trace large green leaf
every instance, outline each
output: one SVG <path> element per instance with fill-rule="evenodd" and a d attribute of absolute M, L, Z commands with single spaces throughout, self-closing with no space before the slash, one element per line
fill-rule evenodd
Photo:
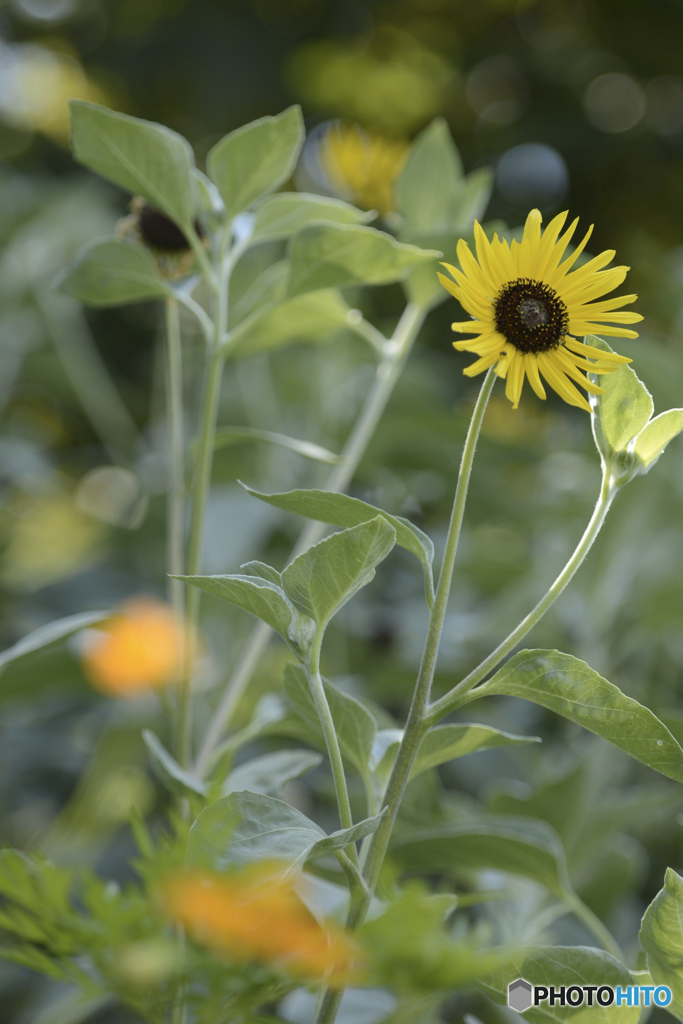
<path fill-rule="evenodd" d="M 375 719 L 359 701 L 325 681 L 324 685 L 342 755 L 354 766 L 361 776 L 367 777 L 377 731 Z M 311 731 L 317 736 L 326 750 L 325 741 L 322 733 L 316 708 L 304 670 L 300 666 L 290 663 L 285 666 L 284 689 L 294 711 Z"/>
<path fill-rule="evenodd" d="M 450 227 L 454 221 L 462 190 L 461 181 L 463 172 L 462 163 L 446 122 L 442 117 L 437 117 L 416 139 L 396 186 L 396 198 L 398 211 L 417 229 L 431 231 Z"/>
<path fill-rule="evenodd" d="M 634 452 L 644 464 L 644 472 L 654 465 L 672 439 L 678 435 L 683 429 L 683 409 L 670 409 L 652 419 L 638 435 L 634 445 Z"/>
<path fill-rule="evenodd" d="M 366 819 L 350 828 L 327 835 L 319 826 L 293 807 L 270 796 L 248 792 L 238 792 L 216 801 L 201 812 L 191 829 L 188 844 L 188 862 L 210 864 L 216 871 L 265 859 L 281 860 L 302 866 L 307 859 L 340 850 L 375 831 L 381 819 L 381 815 Z"/>
<path fill-rule="evenodd" d="M 683 782 L 683 750 L 666 727 L 652 712 L 621 692 L 617 687 L 600 676 L 585 663 L 574 657 L 555 651 L 530 650 L 520 652 L 512 658 L 486 683 L 475 692 L 479 695 L 503 694 L 525 698 L 564 716 L 606 740 L 648 766 L 679 782 Z"/>
<path fill-rule="evenodd" d="M 305 136 L 300 107 L 292 106 L 276 116 L 263 117 L 232 132 L 219 141 L 210 151 L 207 158 L 208 173 L 217 186 L 225 202 L 228 214 L 231 218 L 246 209 L 263 196 L 274 191 L 290 177 L 296 164 Z"/>
<path fill-rule="evenodd" d="M 362 587 L 369 583 L 375 575 L 375 566 L 388 555 L 396 542 L 396 531 L 380 514 L 370 521 L 333 534 L 309 548 L 294 560 L 281 574 L 283 591 L 299 611 L 315 621 L 319 627 L 324 627 L 338 610 Z"/>
<path fill-rule="evenodd" d="M 651 396 L 630 366 L 622 365 L 611 373 L 590 376 L 606 393 L 591 397 L 593 426 L 596 443 L 604 458 L 608 461 L 617 453 L 625 449 L 631 440 L 636 437 L 649 421 L 654 408 Z M 613 351 L 600 337 L 589 336 L 585 339 L 587 344 L 606 351 Z"/>
<path fill-rule="evenodd" d="M 281 509 L 338 527 L 351 527 L 367 521 L 379 513 L 391 524 L 396 533 L 396 543 L 415 555 L 421 562 L 425 573 L 427 594 L 431 604 L 433 594 L 433 577 L 432 568 L 434 549 L 431 539 L 421 530 L 403 517 L 393 516 L 365 502 L 347 495 L 329 491 L 312 489 L 266 494 L 247 487 L 250 494 Z"/>
<path fill-rule="evenodd" d="M 399 838 L 392 846 L 392 856 L 407 867 L 424 871 L 475 871 L 491 869 L 528 878 L 543 886 L 560 898 L 566 898 L 571 891 L 567 875 L 564 853 L 556 833 L 544 823 L 522 818 L 503 816 L 496 818 L 492 816 L 485 821 L 448 825 Z"/>
<path fill-rule="evenodd" d="M 313 623 L 295 607 L 284 591 L 275 584 L 259 576 L 220 575 L 216 576 L 181 576 L 177 577 L 212 595 L 223 599 L 248 611 L 270 625 L 283 638 L 299 657 L 303 655 L 314 632 Z"/>
<path fill-rule="evenodd" d="M 357 314 L 351 310 L 338 291 L 331 289 L 324 289 L 260 308 L 240 322 L 228 335 L 225 343 L 227 352 L 237 357 L 249 357 L 266 351 L 270 351 L 298 341 L 308 342 L 326 340 L 335 332 L 345 328 L 353 329 L 357 321 Z"/>
<path fill-rule="evenodd" d="M 487 977 L 478 979 L 478 986 L 496 1002 L 507 1005 L 508 985 L 519 979 L 524 979 L 533 986 L 582 987 L 586 985 L 619 987 L 623 989 L 637 982 L 626 967 L 608 953 L 594 948 L 581 946 L 571 947 L 522 947 L 504 964 L 493 969 Z M 585 1001 L 582 1007 L 561 1006 L 557 1002 L 553 1007 L 547 1002 L 523 1012 L 523 1018 L 537 1024 L 563 1024 L 568 1021 L 577 1024 L 636 1024 L 640 1016 L 640 1007 L 617 1006 L 615 1001 L 610 1007 L 599 1006 L 594 996 L 594 1006 L 588 1007 Z"/>
<path fill-rule="evenodd" d="M 440 254 L 397 242 L 392 236 L 372 228 L 355 225 L 314 224 L 302 230 L 289 243 L 290 272 L 288 294 L 292 296 L 320 289 L 369 284 L 385 284 L 401 280 L 412 267 L 431 260 Z"/>
<path fill-rule="evenodd" d="M 664 886 L 656 896 L 645 912 L 639 937 L 641 944 L 646 951 L 649 971 L 656 984 L 668 986 L 672 992 L 672 1001 L 668 1008 L 679 1020 L 683 1020 L 683 878 L 670 867 L 666 873 Z"/>
<path fill-rule="evenodd" d="M 302 193 L 289 193 L 285 192 L 268 197 L 259 204 L 251 238 L 252 243 L 287 238 L 314 222 L 322 222 L 346 224 L 355 224 L 367 222 L 372 216 L 341 200 Z"/>
<path fill-rule="evenodd" d="M 542 742 L 538 736 L 521 736 L 504 732 L 488 726 L 476 724 L 448 724 L 432 728 L 423 740 L 411 772 L 412 778 L 431 768 L 476 751 L 505 746 L 524 744 L 532 742 Z"/>
<path fill-rule="evenodd" d="M 55 284 L 60 290 L 84 303 L 97 307 L 110 306 L 173 295 L 172 288 L 160 273 L 150 252 L 143 246 L 117 239 L 108 239 L 91 243 L 80 252 L 73 264 L 57 277 Z"/>
<path fill-rule="evenodd" d="M 84 629 L 95 627 L 110 616 L 110 612 L 82 612 L 53 621 L 30 632 L 23 637 L 12 646 L 0 653 L 0 671 L 8 664 L 58 642 Z"/>
<path fill-rule="evenodd" d="M 73 100 L 71 104 L 72 146 L 75 159 L 121 187 L 141 196 L 185 229 L 192 225 L 194 217 L 193 153 L 188 141 L 175 132 L 159 124 L 132 117 L 89 102 Z"/>
<path fill-rule="evenodd" d="M 316 752 L 295 749 L 275 751 L 252 759 L 232 770 L 226 780 L 224 787 L 225 794 L 233 792 L 246 791 L 280 797 L 283 786 L 288 782 L 298 778 L 319 766 L 322 761 L 322 756 Z"/>

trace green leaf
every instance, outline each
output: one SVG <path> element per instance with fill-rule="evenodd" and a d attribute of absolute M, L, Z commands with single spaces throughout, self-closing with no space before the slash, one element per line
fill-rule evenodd
<path fill-rule="evenodd" d="M 240 568 L 244 570 L 246 575 L 251 576 L 255 576 L 272 583 L 281 588 L 281 573 L 273 567 L 257 560 L 253 560 L 243 564 Z"/>
<path fill-rule="evenodd" d="M 643 473 L 648 471 L 656 462 L 664 451 L 670 441 L 683 430 L 683 409 L 671 409 L 652 419 L 638 435 L 635 441 L 634 452 L 644 463 Z"/>
<path fill-rule="evenodd" d="M 683 878 L 670 868 L 666 872 L 664 886 L 656 896 L 645 912 L 639 937 L 641 944 L 646 951 L 649 971 L 656 985 L 668 985 L 672 992 L 672 1003 L 666 1008 L 679 1019 L 683 1021 Z"/>
<path fill-rule="evenodd" d="M 207 158 L 208 173 L 217 186 L 225 202 L 229 217 L 233 218 L 263 196 L 274 191 L 288 179 L 294 170 L 305 136 L 300 106 L 292 106 L 276 116 L 263 117 L 234 131 L 219 141 L 210 151 Z"/>
<path fill-rule="evenodd" d="M 460 185 L 463 173 L 462 163 L 446 122 L 442 117 L 437 117 L 416 139 L 396 186 L 396 198 L 398 211 L 416 228 L 427 231 L 450 227 L 454 221 L 462 189 Z"/>
<path fill-rule="evenodd" d="M 205 785 L 197 778 L 188 771 L 182 768 L 152 731 L 146 729 L 141 733 L 149 754 L 152 770 L 161 783 L 171 792 L 184 797 L 191 796 L 205 796 L 207 791 Z"/>
<path fill-rule="evenodd" d="M 60 274 L 55 281 L 55 287 L 84 303 L 98 307 L 112 306 L 173 295 L 172 288 L 160 273 L 150 252 L 143 246 L 117 239 L 109 239 L 92 243 L 81 250 L 73 264 Z"/>
<path fill-rule="evenodd" d="M 372 228 L 354 225 L 336 225 L 319 224 L 309 226 L 297 234 L 289 244 L 290 272 L 288 294 L 292 296 L 315 290 L 356 285 L 385 284 L 401 280 L 413 266 L 435 259 L 438 253 L 399 243 L 390 235 Z"/>
<path fill-rule="evenodd" d="M 267 198 L 258 206 L 251 241 L 256 242 L 287 238 L 314 222 L 321 222 L 347 224 L 355 224 L 367 222 L 372 216 L 341 200 L 302 193 L 280 193 Z"/>
<path fill-rule="evenodd" d="M 517 950 L 504 965 L 496 968 L 477 982 L 480 988 L 496 1002 L 507 1005 L 508 985 L 521 977 L 533 986 L 565 986 L 604 985 L 625 988 L 635 983 L 635 979 L 625 966 L 605 951 L 583 946 L 569 947 L 554 946 L 550 947 L 528 947 Z M 637 1024 L 640 1014 L 640 1007 L 617 1006 L 603 1007 L 596 1004 L 592 1007 L 551 1006 L 546 1002 L 526 1011 L 520 1016 L 534 1024 L 562 1024 L 573 1021 L 595 1024 Z"/>
<path fill-rule="evenodd" d="M 371 713 L 355 698 L 344 693 L 325 680 L 324 686 L 340 747 L 343 757 L 353 765 L 362 777 L 367 777 L 377 731 L 375 720 Z M 293 709 L 305 724 L 319 739 L 325 750 L 326 748 L 316 708 L 304 669 L 289 662 L 285 667 L 283 683 L 285 692 Z"/>
<path fill-rule="evenodd" d="M 240 866 L 264 859 L 284 860 L 301 867 L 307 859 L 339 850 L 375 831 L 383 815 L 366 819 L 348 829 L 338 831 L 327 836 L 321 828 L 295 808 L 270 796 L 247 792 L 232 794 L 215 802 L 200 813 L 190 831 L 188 843 L 188 862 L 211 864 L 215 870 L 223 870 L 229 866 Z"/>
<path fill-rule="evenodd" d="M 498 747 L 536 742 L 541 742 L 540 737 L 530 736 L 520 736 L 501 731 L 491 727 L 475 724 L 449 724 L 432 728 L 423 740 L 411 772 L 412 778 L 429 769 L 449 761 L 477 751 Z"/>
<path fill-rule="evenodd" d="M 323 759 L 319 753 L 302 750 L 279 750 L 255 758 L 237 767 L 229 774 L 224 787 L 224 793 L 247 791 L 266 795 L 279 796 L 284 785 L 288 782 L 298 778 L 319 766 Z"/>
<path fill-rule="evenodd" d="M 180 576 L 176 577 L 212 595 L 223 599 L 242 608 L 261 619 L 273 628 L 299 657 L 303 656 L 314 633 L 314 628 L 310 618 L 300 614 L 298 609 L 278 586 L 261 577 L 232 575 L 219 575 L 215 576 Z"/>
<path fill-rule="evenodd" d="M 280 493 L 266 494 L 242 485 L 249 493 L 263 501 L 289 512 L 339 527 L 351 527 L 367 521 L 379 514 L 393 527 L 396 533 L 396 543 L 416 556 L 424 568 L 428 598 L 431 604 L 433 597 L 433 566 L 434 548 L 431 539 L 422 531 L 405 518 L 391 515 L 367 503 L 344 494 L 314 489 L 303 489 Z"/>
<path fill-rule="evenodd" d="M 88 102 L 74 100 L 70 103 L 72 132 L 71 140 L 74 156 L 78 161 L 121 187 L 141 196 L 186 230 L 192 226 L 194 217 L 193 154 L 189 143 L 177 133 L 159 124 L 132 117 Z"/>
<path fill-rule="evenodd" d="M 328 464 L 338 464 L 341 460 L 340 456 L 312 442 L 300 440 L 281 434 L 255 428 L 243 427 L 224 427 L 218 429 L 215 436 L 214 449 L 218 449 L 247 441 L 260 440 L 286 448 L 311 460 Z"/>
<path fill-rule="evenodd" d="M 472 232 L 474 221 L 481 221 L 487 209 L 493 187 L 495 174 L 491 168 L 483 167 L 473 171 L 461 182 L 453 225 L 454 230 L 460 234 Z"/>
<path fill-rule="evenodd" d="M 283 347 L 294 342 L 327 340 L 335 332 L 346 327 L 352 329 L 357 322 L 358 314 L 350 308 L 338 292 L 331 288 L 296 297 L 277 304 L 260 308 L 242 321 L 231 331 L 226 340 L 226 349 L 230 355 L 244 358 Z"/>
<path fill-rule="evenodd" d="M 110 612 L 86 612 L 72 615 L 54 621 L 38 628 L 27 634 L 11 647 L 0 653 L 0 671 L 8 664 L 18 659 L 56 643 L 84 629 L 95 626 L 110 617 Z"/>
<path fill-rule="evenodd" d="M 370 521 L 331 535 L 309 548 L 294 560 L 281 574 L 283 590 L 289 599 L 303 614 L 316 622 L 319 627 L 324 627 L 339 609 L 362 587 L 368 584 L 375 576 L 375 566 L 387 556 L 394 546 L 397 532 L 381 515 Z"/>
<path fill-rule="evenodd" d="M 599 449 L 606 461 L 610 461 L 614 453 L 623 451 L 632 439 L 636 437 L 649 421 L 654 408 L 651 396 L 630 366 L 623 365 L 608 374 L 590 375 L 591 379 L 605 390 L 605 394 L 590 397 L 593 412 L 592 416 L 594 436 Z M 600 337 L 588 336 L 585 340 L 587 344 L 606 351 L 613 351 Z"/>
<path fill-rule="evenodd" d="M 543 886 L 563 900 L 571 890 L 568 879 L 564 853 L 556 833 L 544 823 L 528 819 L 503 816 L 496 818 L 492 816 L 483 821 L 448 825 L 399 838 L 392 846 L 392 856 L 407 867 L 424 871 L 477 871 L 491 869 L 528 878 Z"/>
<path fill-rule="evenodd" d="M 571 656 L 555 651 L 530 650 L 520 652 L 512 658 L 486 683 L 475 692 L 480 696 L 503 694 L 525 698 L 565 717 L 601 737 L 638 760 L 666 776 L 683 783 L 683 750 L 666 727 L 652 712 L 621 692 L 617 687 L 600 676 L 585 663 Z"/>

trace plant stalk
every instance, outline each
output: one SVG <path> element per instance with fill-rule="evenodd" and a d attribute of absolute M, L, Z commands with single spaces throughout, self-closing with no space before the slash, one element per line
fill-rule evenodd
<path fill-rule="evenodd" d="M 532 610 L 498 647 L 454 688 L 430 706 L 426 719 L 431 727 L 467 700 L 476 698 L 471 692 L 514 648 L 537 623 L 560 595 L 571 580 L 587 556 L 603 524 L 616 492 L 610 485 L 609 476 L 604 473 L 600 495 L 591 518 L 577 547 L 561 572 L 546 593 Z"/>
<path fill-rule="evenodd" d="M 342 460 L 331 472 L 323 489 L 334 492 L 346 490 L 358 467 L 402 371 L 426 314 L 424 309 L 413 303 L 408 303 L 390 340 L 386 342 L 383 358 L 378 365 L 372 386 L 342 452 Z M 200 778 L 205 774 L 213 754 L 228 726 L 236 706 L 248 684 L 272 633 L 271 627 L 260 621 L 253 629 L 248 639 L 209 724 L 195 764 L 195 772 Z M 326 530 L 325 524 L 312 522 L 305 526 L 289 559 L 296 557 L 321 538 Z"/>
<path fill-rule="evenodd" d="M 364 868 L 364 875 L 367 891 L 363 898 L 351 909 L 347 923 L 349 928 L 355 928 L 363 923 L 375 891 L 399 807 L 416 757 L 423 739 L 429 728 L 425 718 L 452 581 L 453 572 L 476 446 L 488 401 L 496 378 L 494 369 L 489 369 L 482 385 L 473 413 L 463 451 L 443 560 L 425 642 L 421 664 L 403 738 L 399 748 L 387 789 L 384 804 L 388 809 L 372 838 Z M 343 992 L 329 990 L 323 1000 L 316 1024 L 333 1024 Z"/>

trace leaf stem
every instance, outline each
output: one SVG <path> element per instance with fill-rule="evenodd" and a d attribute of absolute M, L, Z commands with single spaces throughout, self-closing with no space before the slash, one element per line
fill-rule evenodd
<path fill-rule="evenodd" d="M 385 342 L 383 359 L 378 364 L 372 386 L 341 454 L 340 463 L 331 472 L 324 486 L 325 491 L 340 492 L 346 490 L 358 467 L 399 378 L 427 312 L 415 303 L 408 302 L 391 339 Z M 201 778 L 206 771 L 213 753 L 224 735 L 236 706 L 248 684 L 272 633 L 271 628 L 260 621 L 251 632 L 209 724 L 195 764 L 195 773 Z M 291 555 L 290 560 L 318 541 L 325 533 L 325 524 L 312 522 L 305 526 Z"/>
<path fill-rule="evenodd" d="M 351 908 L 347 924 L 351 928 L 357 927 L 364 921 L 379 878 L 400 803 L 421 743 L 429 727 L 425 718 L 451 586 L 453 572 L 475 450 L 488 401 L 496 378 L 494 370 L 489 369 L 482 385 L 473 413 L 463 451 L 444 555 L 424 646 L 423 655 L 405 730 L 387 788 L 384 804 L 388 809 L 372 838 L 364 868 L 364 876 L 367 888 L 364 898 Z M 333 1024 L 341 1000 L 342 992 L 329 990 L 323 1000 L 316 1024 Z"/>
<path fill-rule="evenodd" d="M 531 611 L 497 648 L 454 688 L 430 706 L 426 715 L 430 727 L 464 703 L 476 697 L 476 692 L 471 692 L 514 648 L 536 624 L 557 599 L 576 573 L 590 550 L 603 524 L 617 489 L 612 487 L 606 473 L 603 477 L 600 495 L 591 518 L 581 539 L 571 557 L 546 593 Z"/>
<path fill-rule="evenodd" d="M 181 621 L 184 615 L 184 586 L 182 582 L 171 577 L 184 574 L 184 494 L 185 490 L 184 467 L 184 417 L 181 338 L 178 305 L 174 299 L 168 298 L 165 302 L 167 428 L 168 432 L 167 551 L 168 590 L 170 602 Z"/>
<path fill-rule="evenodd" d="M 571 910 L 597 940 L 603 948 L 618 960 L 625 964 L 626 960 L 623 952 L 618 944 L 604 924 L 590 908 L 584 904 L 577 894 L 572 891 L 565 895 L 566 903 Z"/>

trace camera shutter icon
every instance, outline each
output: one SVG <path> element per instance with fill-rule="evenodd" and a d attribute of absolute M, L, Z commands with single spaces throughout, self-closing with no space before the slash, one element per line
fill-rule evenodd
<path fill-rule="evenodd" d="M 508 1006 L 518 1012 L 522 1012 L 530 1008 L 533 1002 L 532 995 L 532 985 L 523 979 L 518 979 L 509 984 L 508 989 Z"/>

